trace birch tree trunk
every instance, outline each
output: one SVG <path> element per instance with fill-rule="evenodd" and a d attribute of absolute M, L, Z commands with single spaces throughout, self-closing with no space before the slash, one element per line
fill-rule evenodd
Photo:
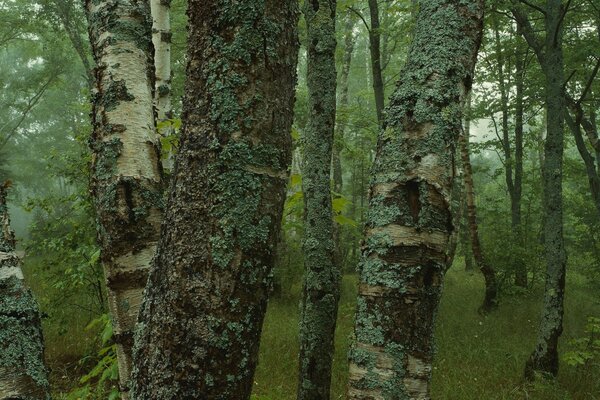
<path fill-rule="evenodd" d="M 93 129 L 91 144 L 93 154 L 91 187 L 97 213 L 98 234 L 108 291 L 108 298 L 117 348 L 121 390 L 127 393 L 127 383 L 131 370 L 132 332 L 141 302 L 151 260 L 154 254 L 159 234 L 162 203 L 160 153 L 154 122 L 153 97 L 153 71 L 150 12 L 147 2 L 140 0 L 88 0 L 86 4 L 90 40 L 95 61 L 92 121 Z"/>
<path fill-rule="evenodd" d="M 457 140 L 462 128 L 462 107 L 471 86 L 475 61 L 481 39 L 483 22 L 483 1 L 428 0 L 420 2 L 414 37 L 400 81 L 387 107 L 386 128 L 380 132 L 370 189 L 369 211 L 365 228 L 365 238 L 359 270 L 359 290 L 354 330 L 355 340 L 350 351 L 349 399 L 429 399 L 435 313 L 438 307 L 444 273 L 452 261 L 447 255 L 450 237 L 454 230 L 450 207 Z"/>
<path fill-rule="evenodd" d="M 473 179 L 472 166 L 470 161 L 469 144 L 469 137 L 465 134 L 461 134 L 459 137 L 460 150 L 462 159 L 465 195 L 466 201 L 468 227 L 473 257 L 484 278 L 485 284 L 485 294 L 483 302 L 479 309 L 479 312 L 485 314 L 496 308 L 498 300 L 497 298 L 498 288 L 495 271 L 486 261 L 484 257 L 479 238 Z"/>
<path fill-rule="evenodd" d="M 515 239 L 520 246 L 524 245 L 523 240 L 521 212 L 523 169 L 523 150 L 524 128 L 524 81 L 526 54 L 523 48 L 522 39 L 518 30 L 516 39 L 517 43 L 515 66 L 515 125 L 514 129 L 515 135 L 515 167 L 513 191 L 511 194 L 511 225 Z M 515 270 L 515 285 L 526 288 L 528 285 L 527 267 L 523 259 L 519 258 Z"/>
<path fill-rule="evenodd" d="M 25 286 L 21 269 L 21 262 L 15 252 L 15 245 L 14 234 L 10 227 L 10 220 L 6 203 L 7 185 L 0 185 L 0 400 L 50 400 L 50 389 L 47 377 L 48 372 L 44 364 L 44 345 L 41 324 L 41 317 L 38 306 L 31 291 Z"/>
<path fill-rule="evenodd" d="M 298 400 L 326 400 L 330 398 L 331 371 L 334 349 L 334 337 L 339 296 L 340 271 L 334 260 L 334 249 L 332 202 L 330 186 L 331 176 L 331 161 L 336 109 L 336 76 L 335 59 L 336 41 L 335 34 L 336 0 L 314 0 L 304 2 L 304 13 L 307 29 L 307 76 L 309 115 L 303 138 L 303 167 L 304 219 L 305 223 L 304 242 L 305 269 L 300 327 L 300 343 Z"/>
<path fill-rule="evenodd" d="M 135 366 L 132 376 L 132 398 L 139 399 L 218 399 L 244 400 L 250 397 L 258 354 L 260 333 L 272 280 L 271 275 L 279 233 L 291 154 L 291 135 L 298 45 L 297 32 L 297 0 L 191 0 L 188 4 L 189 29 L 187 74 L 180 145 L 170 183 L 170 192 L 160 240 L 140 314 L 134 354 Z"/>
<path fill-rule="evenodd" d="M 150 0 L 150 4 L 152 19 L 152 41 L 154 48 L 155 83 L 154 90 L 154 100 L 156 108 L 158 133 L 164 138 L 173 134 L 173 130 L 168 122 L 168 120 L 173 118 L 171 100 L 171 41 L 172 35 L 170 25 L 170 0 Z M 163 165 L 169 172 L 172 168 L 172 153 L 171 150 L 163 161 Z"/>

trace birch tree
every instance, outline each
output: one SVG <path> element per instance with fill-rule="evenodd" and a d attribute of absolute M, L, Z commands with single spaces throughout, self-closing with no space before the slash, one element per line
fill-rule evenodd
<path fill-rule="evenodd" d="M 25 285 L 19 257 L 15 254 L 15 244 L 14 233 L 11 229 L 6 200 L 8 184 L 0 185 L 0 399 L 5 400 L 15 399 L 30 400 L 50 400 L 50 389 L 47 376 L 48 372 L 44 364 L 44 346 L 41 323 L 41 315 L 32 293 Z"/>
<path fill-rule="evenodd" d="M 444 273 L 452 261 L 447 255 L 449 241 L 454 230 L 450 207 L 457 140 L 462 128 L 462 106 L 471 87 L 475 62 L 481 39 L 483 22 L 483 0 L 465 1 L 430 0 L 420 2 L 413 39 L 405 66 L 386 112 L 385 129 L 380 131 L 370 187 L 369 211 L 366 222 L 364 243 L 359 270 L 359 290 L 354 330 L 355 338 L 350 354 L 348 399 L 429 399 L 431 368 L 434 349 L 433 338 L 434 317 L 439 303 Z"/>
<path fill-rule="evenodd" d="M 132 397 L 138 399 L 248 399 L 252 389 L 262 325 L 272 281 L 271 275 L 279 233 L 291 154 L 291 131 L 298 46 L 297 32 L 298 6 L 296 0 L 191 0 L 188 4 L 189 30 L 187 57 L 187 77 L 183 107 L 181 140 L 175 163 L 161 236 L 140 314 L 134 354 L 135 368 L 132 377 Z"/>
<path fill-rule="evenodd" d="M 107 284 L 109 305 L 117 350 L 121 386 L 125 393 L 131 369 L 131 356 L 133 341 L 133 330 L 141 302 L 150 263 L 155 251 L 159 233 L 162 203 L 160 153 L 154 122 L 153 97 L 153 73 L 150 8 L 146 2 L 139 0 L 103 0 L 98 2 L 90 0 L 86 3 L 90 40 L 95 62 L 95 85 L 92 95 L 93 105 L 92 118 L 93 130 L 91 144 L 93 155 L 92 167 L 93 175 L 91 186 L 97 213 L 98 234 Z"/>

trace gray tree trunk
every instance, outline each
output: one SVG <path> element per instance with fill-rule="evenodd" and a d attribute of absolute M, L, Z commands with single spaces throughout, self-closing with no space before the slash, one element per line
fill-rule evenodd
<path fill-rule="evenodd" d="M 88 0 L 86 4 L 90 40 L 96 67 L 94 71 L 95 85 L 92 95 L 93 104 L 92 117 L 93 130 L 91 144 L 93 153 L 91 186 L 97 213 L 98 234 L 108 291 L 108 301 L 116 340 L 121 389 L 125 395 L 132 364 L 133 330 L 139 310 L 151 260 L 154 254 L 159 235 L 162 203 L 160 152 L 154 121 L 153 96 L 153 71 L 150 10 L 147 2 L 142 0 Z"/>
<path fill-rule="evenodd" d="M 385 98 L 383 77 L 382 70 L 381 43 L 381 37 L 378 0 L 368 0 L 370 15 L 369 44 L 372 76 L 377 120 L 380 127 L 383 123 L 383 114 Z"/>
<path fill-rule="evenodd" d="M 524 79 L 526 54 L 522 44 L 522 39 L 519 31 L 517 34 L 517 45 L 515 65 L 515 125 L 514 129 L 515 135 L 515 157 L 513 190 L 511 194 L 511 225 L 516 242 L 521 246 L 523 245 L 521 213 L 523 170 L 524 108 Z M 515 268 L 515 284 L 521 287 L 527 287 L 528 283 L 527 267 L 524 260 L 519 259 Z"/>
<path fill-rule="evenodd" d="M 44 364 L 44 346 L 41 323 L 41 314 L 31 291 L 25 286 L 21 269 L 21 262 L 15 252 L 15 245 L 14 234 L 10 227 L 10 221 L 6 203 L 7 185 L 3 183 L 0 187 L 0 400 L 50 400 L 50 389 L 47 377 L 48 372 Z"/>
<path fill-rule="evenodd" d="M 386 128 L 380 132 L 370 189 L 369 212 L 366 220 L 364 245 L 359 270 L 359 290 L 354 332 L 355 339 L 350 352 L 348 399 L 429 399 L 431 370 L 434 349 L 433 334 L 435 315 L 439 302 L 444 274 L 451 262 L 447 254 L 449 242 L 454 229 L 450 207 L 457 141 L 462 128 L 462 107 L 471 86 L 475 61 L 481 39 L 483 23 L 483 1 L 428 0 L 420 2 L 414 37 L 400 81 L 387 107 Z"/>
<path fill-rule="evenodd" d="M 298 6 L 296 0 L 190 0 L 188 4 L 189 27 L 187 76 L 183 114 L 183 126 L 160 240 L 140 313 L 134 354 L 135 368 L 132 375 L 132 398 L 137 399 L 222 399 L 243 400 L 250 397 L 258 354 L 260 333 L 272 280 L 272 270 L 279 233 L 291 154 L 291 136 L 298 44 L 297 32 Z"/>
<path fill-rule="evenodd" d="M 339 266 L 334 261 L 334 247 L 330 167 L 331 161 L 336 109 L 336 74 L 335 61 L 336 39 L 335 34 L 336 0 L 316 0 L 304 2 L 304 13 L 307 29 L 307 76 L 309 116 L 303 137 L 303 167 L 302 182 L 305 209 L 304 251 L 305 269 L 300 327 L 299 382 L 297 400 L 325 400 L 330 398 L 331 371 L 334 349 L 334 337 L 339 296 L 340 273 Z"/>
<path fill-rule="evenodd" d="M 562 22 L 566 11 L 560 0 L 547 0 L 544 10 L 545 36 L 543 42 L 537 37 L 528 19 L 519 7 L 513 7 L 512 11 L 526 40 L 535 52 L 545 77 L 545 93 L 547 132 L 544 148 L 543 170 L 544 242 L 547 266 L 544 299 L 536 346 L 525 366 L 525 376 L 530 379 L 535 378 L 536 373 L 557 376 L 559 364 L 558 349 L 558 341 L 562 332 L 564 301 L 566 262 L 566 255 L 564 247 L 563 226 L 562 176 L 564 144 L 564 99 L 563 95 L 564 75 L 564 67 L 562 47 Z"/>

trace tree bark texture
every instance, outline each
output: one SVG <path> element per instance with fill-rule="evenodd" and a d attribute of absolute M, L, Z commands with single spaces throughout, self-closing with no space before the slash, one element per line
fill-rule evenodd
<path fill-rule="evenodd" d="M 15 252 L 15 245 L 14 234 L 10 227 L 10 222 L 6 202 L 7 190 L 3 184 L 0 188 L 0 400 L 50 400 L 50 388 L 47 376 L 48 372 L 44 364 L 44 345 L 41 324 L 41 314 L 31 291 L 25 286 L 20 261 Z"/>
<path fill-rule="evenodd" d="M 336 74 L 335 61 L 336 39 L 335 34 L 336 0 L 313 0 L 304 2 L 304 13 L 307 29 L 307 76 L 309 115 L 303 138 L 303 174 L 302 187 L 304 195 L 304 258 L 305 269 L 300 327 L 299 381 L 297 399 L 302 400 L 330 399 L 331 370 L 334 350 L 334 337 L 339 296 L 340 273 L 339 266 L 334 261 L 334 240 L 331 189 L 331 162 L 336 109 Z"/>
<path fill-rule="evenodd" d="M 132 398 L 137 399 L 248 399 L 251 393 L 258 352 L 261 329 L 272 280 L 272 270 L 279 233 L 291 154 L 291 135 L 298 45 L 297 32 L 298 9 L 296 0 L 191 0 L 188 4 L 189 29 L 187 74 L 180 145 L 176 158 L 161 237 L 149 279 L 136 333 L 135 366 L 132 376 Z"/>
<path fill-rule="evenodd" d="M 545 79 L 545 93 L 547 134 L 544 146 L 543 175 L 543 204 L 545 212 L 544 227 L 544 243 L 547 267 L 543 306 L 538 330 L 536 346 L 525 366 L 525 378 L 533 379 L 537 373 L 554 376 L 558 373 L 559 362 L 558 351 L 558 341 L 562 333 L 566 264 L 566 255 L 564 247 L 562 197 L 562 179 L 564 143 L 564 66 L 562 46 L 562 25 L 565 9 L 560 0 L 547 0 L 544 11 L 545 35 L 544 41 L 539 40 L 525 14 L 517 7 L 511 9 L 525 38 L 535 52 L 543 71 Z"/>
<path fill-rule="evenodd" d="M 479 309 L 479 312 L 485 314 L 491 311 L 497 307 L 497 302 L 498 288 L 495 271 L 485 260 L 479 239 L 477 217 L 474 190 L 472 166 L 470 161 L 469 142 L 469 137 L 465 134 L 460 134 L 459 139 L 461 156 L 462 160 L 464 185 L 467 213 L 468 229 L 473 257 L 484 278 L 485 284 L 485 294 L 483 302 Z"/>
<path fill-rule="evenodd" d="M 385 98 L 384 85 L 382 73 L 381 54 L 381 38 L 378 0 L 368 0 L 370 15 L 369 44 L 372 76 L 377 120 L 380 127 L 383 123 L 383 114 Z"/>
<path fill-rule="evenodd" d="M 452 261 L 447 254 L 449 242 L 454 229 L 450 207 L 457 140 L 462 128 L 462 107 L 471 86 L 474 66 L 481 39 L 483 22 L 483 1 L 428 0 L 421 2 L 416 22 L 415 33 L 401 80 L 390 100 L 386 115 L 386 128 L 380 132 L 370 188 L 369 212 L 366 221 L 364 242 L 359 270 L 359 290 L 354 330 L 355 340 L 350 351 L 349 399 L 429 399 L 431 368 L 434 350 L 433 337 L 434 320 L 440 297 L 443 275 Z"/>
<path fill-rule="evenodd" d="M 159 235 L 162 202 L 160 152 L 154 121 L 153 98 L 153 71 L 150 10 L 147 2 L 140 0 L 90 0 L 86 3 L 90 40 L 96 67 L 94 71 L 95 85 L 92 95 L 93 108 L 92 115 L 93 132 L 91 142 L 93 154 L 91 188 L 97 212 L 97 227 L 108 291 L 108 300 L 117 347 L 120 381 L 124 393 L 131 370 L 131 357 L 133 341 L 133 331 L 148 275 L 150 263 L 155 251 Z"/>

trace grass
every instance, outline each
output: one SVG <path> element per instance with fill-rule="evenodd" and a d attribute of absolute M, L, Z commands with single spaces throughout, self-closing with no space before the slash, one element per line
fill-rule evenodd
<path fill-rule="evenodd" d="M 522 375 L 525 361 L 533 349 L 542 296 L 542 288 L 526 294 L 502 297 L 499 309 L 485 318 L 476 312 L 483 295 L 483 282 L 479 274 L 472 274 L 452 268 L 446 276 L 444 292 L 439 310 L 436 331 L 437 352 L 434 366 L 432 382 L 432 398 L 450 400 L 488 399 L 591 400 L 600 399 L 600 369 L 599 365 L 576 369 L 562 362 L 558 379 L 554 382 L 541 382 L 534 384 L 523 384 Z M 254 396 L 260 400 L 294 400 L 297 385 L 298 347 L 298 294 L 290 299 L 275 299 L 270 302 L 264 325 L 259 364 L 255 379 Z M 347 374 L 346 357 L 352 325 L 355 300 L 356 277 L 349 275 L 344 277 L 338 322 L 332 386 L 332 399 L 344 399 Z M 587 316 L 600 315 L 600 298 L 576 275 L 572 273 L 568 278 L 564 330 L 561 342 L 561 353 L 567 350 L 569 338 L 582 337 Z"/>
<path fill-rule="evenodd" d="M 468 273 L 453 267 L 446 276 L 444 291 L 438 315 L 436 334 L 437 352 L 433 369 L 432 398 L 448 400 L 506 400 L 518 399 L 561 400 L 600 400 L 600 360 L 595 360 L 596 365 L 578 369 L 562 363 L 558 379 L 551 383 L 524 384 L 522 377 L 524 363 L 533 348 L 541 304 L 542 287 L 523 294 L 505 295 L 498 310 L 484 318 L 476 312 L 483 295 L 483 282 L 479 274 Z M 298 350 L 299 284 L 284 298 L 271 299 L 264 324 L 259 364 L 256 374 L 253 400 L 280 400 L 295 399 L 297 384 Z M 50 314 L 44 321 L 47 361 L 52 370 L 50 379 L 57 398 L 77 385 L 79 378 L 91 369 L 91 365 L 79 365 L 78 360 L 93 352 L 98 338 L 84 329 L 90 318 L 88 313 L 76 308 L 62 309 L 54 307 L 49 297 L 54 288 L 42 277 L 31 276 L 30 283 L 43 308 Z M 353 275 L 345 275 L 343 280 L 336 338 L 336 349 L 332 385 L 332 400 L 344 399 L 348 372 L 346 356 L 350 341 L 355 303 L 357 278 Z M 561 340 L 561 354 L 568 350 L 569 339 L 584 336 L 584 326 L 588 316 L 600 316 L 600 299 L 577 273 L 570 273 L 567 282 L 566 306 L 563 336 Z"/>

